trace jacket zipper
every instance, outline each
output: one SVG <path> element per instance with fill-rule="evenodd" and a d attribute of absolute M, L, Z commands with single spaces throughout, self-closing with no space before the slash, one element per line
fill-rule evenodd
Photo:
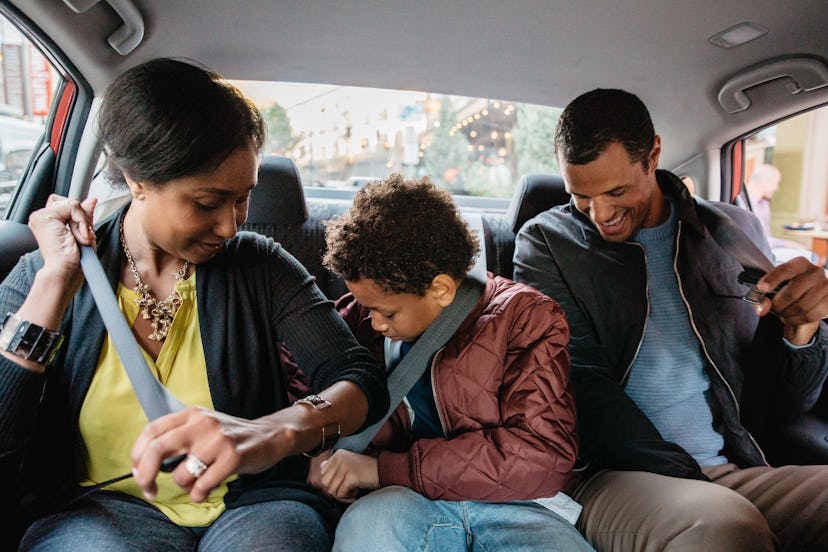
<path fill-rule="evenodd" d="M 430 368 L 431 380 L 431 387 L 435 402 L 435 405 L 438 417 L 443 433 L 444 437 L 448 438 L 449 434 L 447 430 L 447 426 L 441 409 L 440 402 L 435 384 L 435 369 L 438 356 L 441 354 L 445 347 L 441 347 L 435 354 L 432 360 Z M 413 419 L 412 421 L 412 429 L 413 427 Z"/>
<path fill-rule="evenodd" d="M 627 243 L 638 246 L 642 251 L 645 264 L 645 300 L 646 308 L 644 324 L 639 341 L 634 354 L 624 373 L 624 374 L 620 383 L 622 390 L 625 386 L 633 365 L 640 351 L 642 345 L 648 322 L 650 307 L 648 289 L 649 291 L 649 281 L 646 276 L 648 266 L 646 252 L 643 246 L 636 242 L 627 242 Z"/>
<path fill-rule="evenodd" d="M 705 343 L 695 324 L 693 313 L 684 293 L 681 279 L 677 267 L 677 261 L 679 253 L 680 239 L 682 228 L 682 221 L 679 220 L 677 226 L 673 269 L 677 279 L 678 287 L 682 300 L 688 312 L 689 320 L 694 333 L 701 344 L 705 357 L 714 370 L 721 381 L 727 389 L 736 410 L 738 420 L 741 420 L 740 406 L 731 387 L 716 364 L 710 356 Z M 745 427 L 744 430 L 761 456 L 764 463 L 769 465 L 762 449 L 749 431 Z"/>

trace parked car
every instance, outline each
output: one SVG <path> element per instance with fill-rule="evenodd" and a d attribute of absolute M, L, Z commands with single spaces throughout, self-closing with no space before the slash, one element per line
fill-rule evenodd
<path fill-rule="evenodd" d="M 0 214 L 5 213 L 18 182 L 37 144 L 44 132 L 44 123 L 22 119 L 21 114 L 7 108 L 0 107 Z"/>

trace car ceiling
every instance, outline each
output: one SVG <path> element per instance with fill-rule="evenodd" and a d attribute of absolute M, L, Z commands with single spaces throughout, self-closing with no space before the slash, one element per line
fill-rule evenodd
<path fill-rule="evenodd" d="M 718 89 L 729 76 L 761 61 L 796 54 L 828 56 L 828 11 L 825 0 L 772 1 L 760 0 L 711 1 L 594 0 L 575 2 L 540 0 L 356 0 L 246 0 L 242 2 L 211 0 L 134 0 L 146 26 L 144 40 L 133 52 L 123 57 L 108 46 L 105 38 L 121 25 L 114 11 L 103 1 L 78 15 L 60 0 L 15 0 L 11 3 L 37 24 L 70 59 L 98 93 L 120 71 L 150 58 L 168 56 L 191 58 L 232 79 L 275 80 L 422 90 L 562 106 L 580 93 L 598 87 L 620 87 L 638 94 L 649 106 L 664 143 L 662 166 L 674 166 L 696 154 L 767 121 L 828 101 L 828 87 L 792 96 L 780 85 L 772 84 L 755 89 L 751 109 L 729 115 L 717 104 Z M 708 42 L 710 36 L 744 20 L 769 28 L 770 33 L 737 48 L 723 49 Z"/>

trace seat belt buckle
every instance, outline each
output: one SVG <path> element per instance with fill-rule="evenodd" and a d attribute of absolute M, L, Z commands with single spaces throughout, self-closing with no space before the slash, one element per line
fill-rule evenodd
<path fill-rule="evenodd" d="M 748 267 L 737 277 L 739 283 L 750 288 L 746 294 L 741 298 L 745 301 L 754 305 L 761 303 L 765 297 L 772 299 L 782 286 L 783 288 L 788 282 L 784 282 L 777 288 L 769 292 L 762 292 L 756 286 L 757 282 L 767 273 L 764 270 Z"/>

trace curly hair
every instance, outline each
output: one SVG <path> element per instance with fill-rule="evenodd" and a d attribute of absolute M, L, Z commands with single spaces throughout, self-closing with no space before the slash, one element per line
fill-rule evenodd
<path fill-rule="evenodd" d="M 364 278 L 372 279 L 386 293 L 409 293 L 422 297 L 437 274 L 447 274 L 458 280 L 462 279 L 471 266 L 479 249 L 477 241 L 459 214 L 449 193 L 435 186 L 427 176 L 417 180 L 405 180 L 401 174 L 392 174 L 388 179 L 368 184 L 357 192 L 349 212 L 326 223 L 326 239 L 327 249 L 322 262 L 330 270 L 347 281 L 358 281 Z"/>

